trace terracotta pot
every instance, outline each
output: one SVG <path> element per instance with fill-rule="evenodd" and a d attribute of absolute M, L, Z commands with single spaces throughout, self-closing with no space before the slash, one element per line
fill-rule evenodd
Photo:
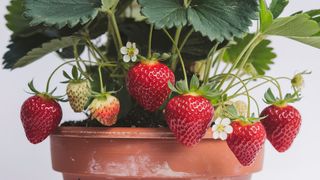
<path fill-rule="evenodd" d="M 188 148 L 178 143 L 173 135 L 168 129 L 146 128 L 87 128 L 63 127 L 58 129 L 55 133 L 51 135 L 51 152 L 53 169 L 62 173 L 65 180 L 95 180 L 118 179 L 190 179 L 204 180 L 206 179 L 223 180 L 250 180 L 252 173 L 262 170 L 263 156 L 262 151 L 257 158 L 255 163 L 248 167 L 242 167 L 227 146 L 226 142 L 211 139 L 212 135 L 209 130 L 203 140 L 196 146 L 192 148 Z"/>

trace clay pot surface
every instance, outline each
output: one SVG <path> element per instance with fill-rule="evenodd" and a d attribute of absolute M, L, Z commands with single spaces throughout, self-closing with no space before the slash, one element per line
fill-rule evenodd
<path fill-rule="evenodd" d="M 51 137 L 51 152 L 53 169 L 62 173 L 65 180 L 95 180 L 118 179 L 186 179 L 204 180 L 208 179 L 221 180 L 249 180 L 252 173 L 261 171 L 263 162 L 263 151 L 259 153 L 255 163 L 248 167 L 243 167 L 238 161 L 229 149 L 225 141 L 213 140 L 211 131 L 208 131 L 202 141 L 194 147 L 188 148 L 178 143 L 173 134 L 169 129 L 161 128 L 91 128 L 69 127 L 59 127 Z"/>

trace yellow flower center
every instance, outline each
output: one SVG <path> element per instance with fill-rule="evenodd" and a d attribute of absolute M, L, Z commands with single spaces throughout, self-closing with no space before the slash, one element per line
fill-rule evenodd
<path fill-rule="evenodd" d="M 225 127 L 222 125 L 220 123 L 217 127 L 217 131 L 220 132 L 224 132 Z"/>
<path fill-rule="evenodd" d="M 128 48 L 127 51 L 129 56 L 131 57 L 135 55 L 135 48 Z"/>

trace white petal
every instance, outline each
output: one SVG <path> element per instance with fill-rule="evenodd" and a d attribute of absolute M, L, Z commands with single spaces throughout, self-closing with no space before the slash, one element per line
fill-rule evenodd
<path fill-rule="evenodd" d="M 216 131 L 214 132 L 213 133 L 213 139 L 219 139 L 220 133 Z"/>
<path fill-rule="evenodd" d="M 233 127 L 229 125 L 227 125 L 226 127 L 225 125 L 224 131 L 229 134 L 233 132 Z"/>
<path fill-rule="evenodd" d="M 132 43 L 131 42 L 127 42 L 126 45 L 127 48 L 131 48 L 132 47 Z"/>
<path fill-rule="evenodd" d="M 134 53 L 134 55 L 138 55 L 139 53 L 139 49 L 135 48 Z"/>
<path fill-rule="evenodd" d="M 223 132 L 222 131 L 219 135 L 220 139 L 222 140 L 226 140 L 227 138 L 227 133 Z"/>
<path fill-rule="evenodd" d="M 212 127 L 212 131 L 215 132 L 217 131 L 218 127 L 218 125 L 213 125 Z"/>
<path fill-rule="evenodd" d="M 215 121 L 215 124 L 221 124 L 222 119 L 221 118 L 217 118 Z"/>
<path fill-rule="evenodd" d="M 130 57 L 129 55 L 124 55 L 123 58 L 124 63 L 125 62 L 129 62 L 131 58 Z"/>
<path fill-rule="evenodd" d="M 231 121 L 230 119 L 226 118 L 224 118 L 221 122 L 222 125 L 230 125 Z"/>
<path fill-rule="evenodd" d="M 132 43 L 132 48 L 136 49 L 134 48 L 136 48 L 136 43 Z"/>
<path fill-rule="evenodd" d="M 121 54 L 125 55 L 128 54 L 127 48 L 126 47 L 122 47 L 120 50 Z"/>
<path fill-rule="evenodd" d="M 137 59 L 137 56 L 132 56 L 131 59 L 134 63 Z"/>

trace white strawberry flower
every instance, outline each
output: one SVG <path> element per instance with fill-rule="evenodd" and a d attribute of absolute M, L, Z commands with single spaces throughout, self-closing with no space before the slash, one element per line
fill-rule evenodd
<path fill-rule="evenodd" d="M 215 123 L 212 128 L 213 135 L 213 139 L 217 139 L 226 140 L 228 135 L 229 133 L 230 135 L 233 131 L 233 129 L 231 125 L 231 120 L 227 118 L 222 119 L 220 118 L 219 118 L 215 120 Z"/>
<path fill-rule="evenodd" d="M 139 49 L 136 48 L 136 43 L 127 42 L 126 45 L 127 46 L 121 47 L 120 51 L 123 56 L 123 61 L 126 62 L 131 62 L 129 61 L 135 62 L 137 60 L 137 56 L 139 53 Z"/>

